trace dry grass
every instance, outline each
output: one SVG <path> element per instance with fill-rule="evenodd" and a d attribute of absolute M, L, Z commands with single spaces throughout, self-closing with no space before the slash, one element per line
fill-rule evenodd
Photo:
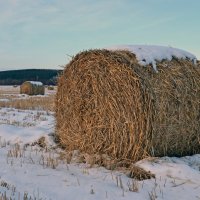
<path fill-rule="evenodd" d="M 48 111 L 55 111 L 54 104 L 55 91 L 50 93 L 48 96 L 33 96 L 29 97 L 25 95 L 20 95 L 19 97 L 19 91 L 20 93 L 19 87 L 15 88 L 16 87 L 2 87 L 1 85 L 0 92 L 0 107 L 7 107 L 19 109 L 43 110 Z"/>
<path fill-rule="evenodd" d="M 14 100 L 12 99 L 9 101 L 4 102 L 0 102 L 0 107 L 9 107 L 19 109 L 29 109 L 34 110 L 38 109 L 39 110 L 54 111 L 54 96 L 50 96 L 46 97 L 35 97 L 24 99 L 18 99 Z"/>
<path fill-rule="evenodd" d="M 20 87 L 12 86 L 1 86 L 0 89 L 0 95 L 16 95 L 20 93 Z"/>
<path fill-rule="evenodd" d="M 155 175 L 153 174 L 149 171 L 147 171 L 138 166 L 134 165 L 130 167 L 130 171 L 129 174 L 127 174 L 129 177 L 135 179 L 140 180 L 144 180 L 148 179 L 155 178 Z"/>
<path fill-rule="evenodd" d="M 157 65 L 159 73 L 155 73 L 151 66 L 143 67 L 139 66 L 134 54 L 127 51 L 118 51 L 112 52 L 105 50 L 93 50 L 83 52 L 77 55 L 66 67 L 58 82 L 58 90 L 56 98 L 56 104 L 57 134 L 61 144 L 69 150 L 73 150 L 78 149 L 83 152 L 91 154 L 108 154 L 112 159 L 136 161 L 151 155 L 156 156 L 180 156 L 194 154 L 200 151 L 199 133 L 200 125 L 200 69 L 191 62 L 187 60 L 178 60 L 175 58 L 171 61 L 163 61 Z"/>

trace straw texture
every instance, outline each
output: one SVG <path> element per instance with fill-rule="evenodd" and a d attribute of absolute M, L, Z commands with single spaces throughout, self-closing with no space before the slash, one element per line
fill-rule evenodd
<path fill-rule="evenodd" d="M 171 61 L 164 61 L 157 63 L 158 73 L 153 70 L 151 66 L 143 67 L 138 64 L 134 54 L 126 51 L 90 50 L 82 52 L 75 56 L 72 60 L 65 68 L 58 81 L 58 87 L 56 99 L 56 131 L 60 144 L 68 150 L 78 149 L 83 152 L 91 154 L 106 154 L 115 159 L 136 161 L 149 156 L 179 156 L 190 155 L 196 153 L 200 153 L 200 69 L 188 60 L 179 60 L 175 58 Z"/>

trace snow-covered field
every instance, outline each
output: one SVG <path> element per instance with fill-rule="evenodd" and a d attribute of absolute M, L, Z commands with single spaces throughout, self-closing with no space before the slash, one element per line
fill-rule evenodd
<path fill-rule="evenodd" d="M 55 125 L 54 113 L 46 110 L 28 110 L 4 107 L 0 107 L 0 199 L 14 199 L 18 200 L 22 199 L 61 200 L 91 200 L 89 199 L 97 200 L 108 199 L 112 200 L 116 199 L 133 200 L 154 200 L 159 199 L 172 200 L 176 199 L 187 200 L 200 200 L 200 155 L 191 156 L 180 158 L 171 158 L 167 157 L 159 158 L 153 158 L 139 161 L 137 165 L 155 174 L 157 178 L 143 181 L 139 181 L 128 178 L 126 175 L 119 171 L 111 171 L 101 167 L 95 166 L 91 167 L 86 164 L 72 162 L 68 163 L 61 157 L 62 151 L 56 145 L 53 140 L 54 129 Z M 10 96 L 13 90 L 9 87 L 0 87 L 0 94 L 8 90 Z M 9 101 L 11 97 L 7 95 L 0 95 L 0 101 Z M 20 97 L 16 91 L 12 98 Z M 30 98 L 24 96 L 21 98 Z M 41 144 L 40 141 L 46 141 Z"/>

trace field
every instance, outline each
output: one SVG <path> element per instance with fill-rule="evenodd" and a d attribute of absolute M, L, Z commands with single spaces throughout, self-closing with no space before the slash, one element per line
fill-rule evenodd
<path fill-rule="evenodd" d="M 32 97 L 19 94 L 19 87 L 7 86 L 1 86 L 0 89 L 0 200 L 29 200 L 67 200 L 65 199 L 81 200 L 102 200 L 102 199 L 115 200 L 121 199 L 128 200 L 155 200 L 159 199 L 170 200 L 176 199 L 189 200 L 200 200 L 200 154 L 179 158 L 173 157 L 151 158 L 142 160 L 136 163 L 140 167 L 155 174 L 156 178 L 140 181 L 129 178 L 124 170 L 108 170 L 104 168 L 90 163 L 91 162 L 82 163 L 80 154 L 77 150 L 68 155 L 54 142 L 55 131 L 54 104 L 54 100 L 56 89 L 52 90 L 46 89 L 46 96 L 36 96 Z"/>

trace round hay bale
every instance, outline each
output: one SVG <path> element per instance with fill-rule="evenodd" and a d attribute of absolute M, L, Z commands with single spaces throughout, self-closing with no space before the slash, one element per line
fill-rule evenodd
<path fill-rule="evenodd" d="M 34 81 L 27 81 L 23 83 L 20 87 L 20 94 L 35 95 L 44 95 L 45 91 L 45 88 L 42 82 Z"/>
<path fill-rule="evenodd" d="M 139 65 L 134 54 L 127 51 L 90 50 L 77 54 L 65 68 L 58 81 L 58 87 L 56 99 L 56 105 L 57 135 L 61 144 L 69 150 L 79 149 L 81 152 L 106 154 L 115 159 L 128 159 L 136 161 L 148 156 L 182 156 L 200 153 L 200 69 L 188 60 L 179 59 L 174 58 L 170 61 L 165 60 L 157 64 L 159 73 L 155 73 L 151 66 L 143 67 Z"/>

